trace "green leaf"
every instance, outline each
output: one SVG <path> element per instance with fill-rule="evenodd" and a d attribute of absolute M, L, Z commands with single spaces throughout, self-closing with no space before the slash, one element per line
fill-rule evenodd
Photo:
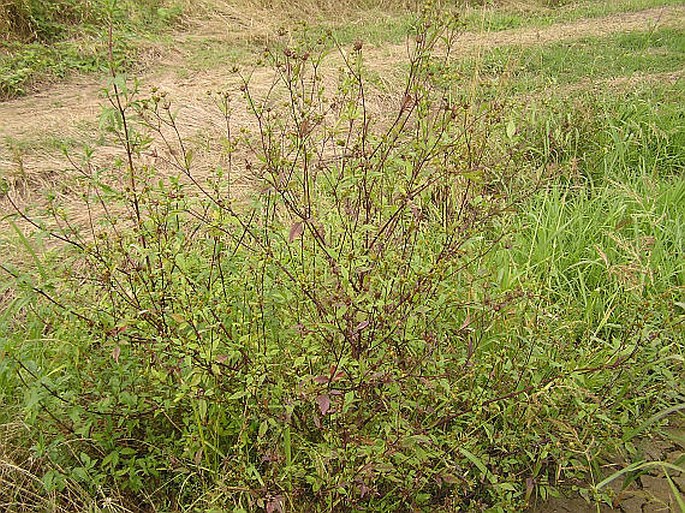
<path fill-rule="evenodd" d="M 596 490 L 600 490 L 618 478 L 628 473 L 661 467 L 663 470 L 670 469 L 676 472 L 683 472 L 683 468 L 668 462 L 658 461 L 639 461 L 628 466 L 612 474 L 595 486 Z"/>
<path fill-rule="evenodd" d="M 511 120 L 507 123 L 506 130 L 507 138 L 512 139 L 516 133 L 516 126 L 513 120 Z"/>
<path fill-rule="evenodd" d="M 680 491 L 666 470 L 663 471 L 668 482 L 674 497 L 679 507 L 681 513 L 685 513 L 685 500 L 682 495 Z"/>
<path fill-rule="evenodd" d="M 10 220 L 10 224 L 13 229 L 17 235 L 21 243 L 24 247 L 29 253 L 31 257 L 43 280 L 47 280 L 47 273 L 40 260 L 35 250 L 30 242 L 24 234 L 16 225 L 13 221 Z"/>
<path fill-rule="evenodd" d="M 676 412 L 680 411 L 685 410 L 685 403 L 673 406 L 655 414 L 650 417 L 644 422 L 634 429 L 625 434 L 622 439 L 624 443 L 625 442 L 630 440 L 639 434 L 653 424 L 659 421 L 669 415 Z"/>
<path fill-rule="evenodd" d="M 463 447 L 459 449 L 462 454 L 472 463 L 480 470 L 481 474 L 489 480 L 491 484 L 496 484 L 497 478 L 492 474 L 483 461 L 474 454 Z"/>

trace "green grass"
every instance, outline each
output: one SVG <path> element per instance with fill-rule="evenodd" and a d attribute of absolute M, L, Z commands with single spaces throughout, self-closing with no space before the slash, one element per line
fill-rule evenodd
<path fill-rule="evenodd" d="M 182 12 L 180 6 L 155 0 L 143 2 L 115 2 L 110 4 L 103 0 L 92 2 L 66 0 L 60 3 L 22 2 L 14 0 L 0 10 L 0 25 L 6 29 L 0 41 L 0 100 L 25 94 L 39 83 L 62 79 L 76 72 L 102 72 L 108 69 L 110 57 L 108 30 L 111 24 L 113 32 L 112 56 L 116 67 L 121 68 L 133 62 L 138 48 L 154 34 L 165 30 L 176 21 Z"/>
<path fill-rule="evenodd" d="M 616 14 L 634 12 L 653 8 L 683 5 L 683 0 L 593 0 L 566 2 L 562 1 L 556 2 L 552 0 L 547 2 L 534 2 L 527 4 L 523 4 L 518 8 L 490 6 L 481 7 L 475 6 L 468 10 L 464 21 L 468 30 L 498 31 L 525 28 L 545 28 L 557 23 L 569 23 L 583 19 L 597 18 Z"/>
<path fill-rule="evenodd" d="M 84 72 L 107 71 L 107 59 L 106 43 L 99 41 L 83 50 L 83 43 L 76 44 L 69 42 L 59 43 L 49 46 L 39 43 L 33 43 L 27 44 L 17 43 L 6 47 L 8 55 L 0 59 L 0 97 L 7 98 L 25 94 L 32 85 L 41 80 L 49 81 L 64 78 L 75 72 Z M 117 54 L 121 59 L 122 48 L 118 46 Z"/>
<path fill-rule="evenodd" d="M 675 302 L 685 286 L 685 267 L 682 262 L 685 232 L 681 226 L 685 217 L 685 182 L 680 178 L 663 179 L 653 184 L 649 172 L 635 174 L 631 181 L 613 181 L 576 190 L 557 187 L 534 199 L 524 211 L 519 234 L 523 238 L 518 247 L 526 249 L 520 254 L 511 254 L 513 259 L 541 282 L 541 288 L 550 299 L 567 309 L 565 316 L 574 311 L 577 324 L 597 336 L 608 326 L 628 329 L 623 319 L 630 319 L 634 309 L 645 297 L 657 298 L 665 294 L 664 312 L 674 312 L 672 302 L 669 306 L 667 299 Z M 577 298 L 571 304 L 568 298 Z M 654 309 L 648 313 L 658 315 Z"/>
<path fill-rule="evenodd" d="M 486 76 L 500 81 L 498 87 L 510 86 L 513 94 L 583 83 L 587 86 L 594 82 L 628 78 L 632 76 L 679 72 L 685 69 L 685 32 L 677 29 L 661 28 L 653 31 L 622 33 L 604 37 L 589 37 L 539 46 L 525 47 L 510 46 L 489 51 L 480 59 L 467 61 L 462 72 L 466 77 L 477 69 Z"/>
<path fill-rule="evenodd" d="M 555 45 L 538 53 L 534 51 L 524 53 L 524 73 L 541 76 L 561 84 L 567 84 L 584 79 L 595 80 L 626 76 L 639 72 L 644 74 L 670 72 L 683 69 L 685 65 L 685 31 L 673 29 L 658 29 L 653 31 L 614 35 L 607 38 L 587 38 L 576 42 Z M 568 65 L 569 61 L 574 64 L 571 69 Z M 603 49 L 598 53 L 597 48 Z"/>
<path fill-rule="evenodd" d="M 638 267 L 653 272 L 651 286 L 662 292 L 684 286 L 683 265 L 678 257 L 683 248 L 682 218 L 685 206 L 683 174 L 684 168 L 685 127 L 683 123 L 685 91 L 682 81 L 673 85 L 661 84 L 635 84 L 627 93 L 607 87 L 592 92 L 580 90 L 573 101 L 553 96 L 542 103 L 529 105 L 523 113 L 521 129 L 525 143 L 540 150 L 529 155 L 536 164 L 560 170 L 559 184 L 535 197 L 533 207 L 523 211 L 535 214 L 529 225 L 540 229 L 541 245 L 530 242 L 523 245 L 530 248 L 527 267 L 544 267 L 540 275 L 554 280 L 545 266 L 560 267 L 547 259 L 551 247 L 563 252 L 560 258 L 569 258 L 569 264 L 560 266 L 568 270 L 573 262 L 586 262 L 589 267 L 581 275 L 586 278 L 594 276 L 588 290 L 607 282 L 606 266 L 628 264 L 627 257 L 640 259 Z M 560 281 L 548 284 L 548 290 L 564 290 Z M 613 262 L 604 246 L 623 254 L 614 254 L 619 262 Z M 555 236 L 563 233 L 577 237 L 555 242 Z M 648 284 L 641 281 L 636 287 L 641 295 Z M 630 278 L 628 274 L 613 276 L 617 279 Z M 640 242 L 649 241 L 650 247 L 640 247 Z"/>

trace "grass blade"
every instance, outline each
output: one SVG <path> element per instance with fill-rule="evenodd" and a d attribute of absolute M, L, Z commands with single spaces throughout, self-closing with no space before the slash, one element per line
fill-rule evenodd
<path fill-rule="evenodd" d="M 676 405 L 657 413 L 650 417 L 636 428 L 630 431 L 622 438 L 623 442 L 629 441 L 630 440 L 642 432 L 650 426 L 669 415 L 680 411 L 685 410 L 685 403 Z"/>

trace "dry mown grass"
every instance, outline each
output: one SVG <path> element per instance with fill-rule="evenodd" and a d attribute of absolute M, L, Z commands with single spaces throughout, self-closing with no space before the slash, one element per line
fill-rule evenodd
<path fill-rule="evenodd" d="M 76 175 L 71 162 L 57 148 L 39 147 L 19 150 L 9 138 L 20 141 L 38 135 L 86 140 L 93 138 L 94 124 L 104 103 L 101 91 L 101 79 L 81 77 L 75 81 L 57 85 L 44 93 L 0 104 L 0 135 L 7 142 L 0 147 L 0 171 L 9 182 L 14 199 L 21 206 L 39 206 L 45 191 L 59 188 L 62 194 L 77 194 L 73 186 Z M 206 177 L 221 160 L 221 151 L 204 142 L 220 135 L 224 121 L 207 92 L 219 90 L 238 90 L 242 79 L 230 70 L 228 63 L 217 63 L 216 67 L 182 78 L 164 71 L 166 65 L 178 59 L 178 53 L 172 48 L 148 63 L 148 70 L 141 79 L 142 95 L 148 94 L 151 84 L 166 92 L 177 110 L 181 135 L 194 143 L 196 170 Z M 648 28 L 655 25 L 681 27 L 685 18 L 685 6 L 628 13 L 538 29 L 513 30 L 493 33 L 466 33 L 459 36 L 458 49 L 466 55 L 503 45 L 529 45 Z M 282 2 L 267 10 L 265 2 L 256 1 L 237 4 L 222 0 L 195 4 L 186 21 L 188 27 L 177 35 L 181 45 L 196 34 L 226 39 L 226 44 L 238 37 L 262 37 L 277 40 L 278 27 L 293 16 L 293 5 Z M 379 116 L 388 111 L 387 103 L 400 101 L 385 94 L 396 86 L 398 72 L 408 60 L 408 45 L 363 48 L 365 66 L 377 79 L 377 87 L 368 99 L 371 112 Z M 370 7 L 368 2 L 312 2 L 296 2 L 300 14 L 322 9 L 327 17 L 335 12 L 342 16 L 360 13 L 359 6 Z M 101 166 L 122 154 L 113 141 L 99 143 L 91 165 Z M 258 90 L 266 91 L 274 81 L 274 72 L 262 67 L 251 72 L 250 83 Z M 343 61 L 337 52 L 332 52 L 321 72 L 331 86 Z M 252 121 L 244 109 L 236 109 L 232 116 L 234 127 L 249 126 Z M 409 8 L 412 2 L 383 2 L 379 7 L 385 9 Z M 4 199 L 0 203 L 3 212 L 13 210 Z M 153 148 L 158 155 L 165 155 L 163 148 Z M 164 164 L 157 161 L 156 166 L 164 173 Z M 594 87 L 591 83 L 575 87 Z M 253 28 L 258 25 L 258 32 L 255 36 Z"/>

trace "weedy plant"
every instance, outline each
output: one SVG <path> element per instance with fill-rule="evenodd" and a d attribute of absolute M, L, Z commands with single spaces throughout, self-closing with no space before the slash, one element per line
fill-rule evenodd
<path fill-rule="evenodd" d="M 502 285 L 503 273 L 486 258 L 511 238 L 505 214 L 515 203 L 506 144 L 514 136 L 502 100 L 479 100 L 451 76 L 451 60 L 455 21 L 426 16 L 417 23 L 404 89 L 388 94 L 381 110 L 371 107 L 377 94 L 364 69 L 362 42 L 327 55 L 328 42 L 322 40 L 275 48 L 266 55 L 276 74 L 266 89 L 241 76 L 239 88 L 215 96 L 225 124 L 222 162 L 209 175 L 198 171 L 168 96 L 157 90 L 144 99 L 119 76 L 113 77 L 103 123 L 121 142 L 122 158 L 101 169 L 87 159 L 77 164 L 83 195 L 81 222 L 53 196 L 44 219 L 19 211 L 17 221 L 34 228 L 36 239 L 21 238 L 35 264 L 32 270 L 3 266 L 16 280 L 13 306 L 5 330 L 26 336 L 4 336 L 4 375 L 15 371 L 23 383 L 12 388 L 27 395 L 22 411 L 35 430 L 32 451 L 41 488 L 24 500 L 29 510 L 51 495 L 105 510 L 256 511 L 514 510 L 561 479 L 585 471 L 598 447 L 585 436 L 614 437 L 620 425 L 607 430 L 630 404 L 643 404 L 614 385 L 624 367 L 636 360 L 648 335 L 640 325 L 621 331 L 591 351 L 564 340 L 535 294 L 513 279 Z M 56 253 L 34 251 L 34 243 L 45 237 L 61 243 Z M 334 62 L 341 67 L 333 85 L 324 71 Z M 246 110 L 251 121 L 236 127 L 237 111 Z"/>

